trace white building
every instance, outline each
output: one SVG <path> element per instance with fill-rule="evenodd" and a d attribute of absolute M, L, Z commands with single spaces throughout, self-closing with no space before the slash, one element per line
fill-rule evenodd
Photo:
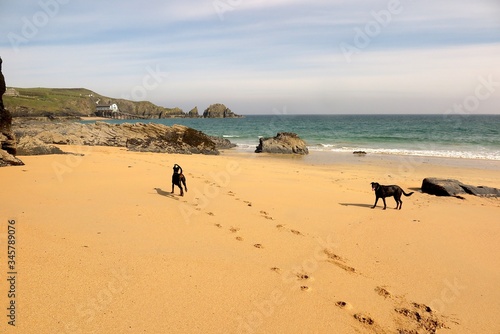
<path fill-rule="evenodd" d="M 107 112 L 119 112 L 119 108 L 118 108 L 117 104 L 112 104 L 108 105 L 97 105 L 96 107 L 96 111 L 97 113 L 102 112 L 100 113 Z"/>

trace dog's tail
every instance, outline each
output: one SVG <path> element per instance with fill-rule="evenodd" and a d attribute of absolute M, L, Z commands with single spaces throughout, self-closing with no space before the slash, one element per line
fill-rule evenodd
<path fill-rule="evenodd" d="M 404 191 L 403 189 L 403 194 L 406 196 L 410 196 L 415 192 L 411 192 L 409 193 L 408 194 L 404 192 Z"/>

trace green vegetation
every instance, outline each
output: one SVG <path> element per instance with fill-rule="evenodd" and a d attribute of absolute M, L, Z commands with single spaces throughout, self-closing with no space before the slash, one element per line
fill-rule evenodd
<path fill-rule="evenodd" d="M 81 88 L 9 88 L 6 94 L 3 98 L 6 108 L 9 109 L 14 117 L 30 117 L 51 116 L 55 117 L 72 116 L 90 116 L 94 115 L 96 104 L 109 104 L 116 103 L 122 112 L 145 117 L 154 118 L 162 118 L 176 116 L 185 116 L 184 112 L 179 108 L 166 108 L 157 106 L 150 102 L 144 101 L 139 102 L 122 99 L 115 99 L 101 95 L 87 89 Z"/>

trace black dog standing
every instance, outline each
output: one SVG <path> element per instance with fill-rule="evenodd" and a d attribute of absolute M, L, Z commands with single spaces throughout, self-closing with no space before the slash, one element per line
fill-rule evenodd
<path fill-rule="evenodd" d="M 184 192 L 182 186 L 183 184 L 186 192 L 187 192 L 186 180 L 184 175 L 183 174 L 182 167 L 177 164 L 174 164 L 173 168 L 172 183 L 172 192 L 170 193 L 174 193 L 174 186 L 178 186 L 180 190 L 180 195 L 183 196 Z"/>
<path fill-rule="evenodd" d="M 410 196 L 415 192 L 405 193 L 402 188 L 396 185 L 385 186 L 375 182 L 371 182 L 372 189 L 375 193 L 376 199 L 374 204 L 371 208 L 375 208 L 377 204 L 379 198 L 382 198 L 384 205 L 383 209 L 386 210 L 386 203 L 385 198 L 393 196 L 396 202 L 396 209 L 401 209 L 402 205 L 401 195 Z"/>

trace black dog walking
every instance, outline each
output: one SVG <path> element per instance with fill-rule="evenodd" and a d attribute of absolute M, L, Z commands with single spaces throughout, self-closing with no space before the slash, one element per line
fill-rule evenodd
<path fill-rule="evenodd" d="M 379 198 L 382 198 L 384 205 L 383 209 L 385 210 L 386 206 L 385 197 L 389 197 L 393 196 L 396 201 L 397 205 L 396 204 L 396 209 L 401 209 L 402 203 L 401 197 L 404 193 L 405 196 L 412 196 L 413 192 L 408 193 L 408 194 L 404 192 L 402 188 L 396 185 L 385 186 L 375 182 L 371 182 L 372 189 L 375 193 L 376 198 L 375 203 L 372 207 L 372 209 L 376 207 Z"/>
<path fill-rule="evenodd" d="M 172 183 L 172 192 L 170 193 L 174 193 L 174 186 L 178 186 L 180 190 L 180 195 L 183 196 L 184 192 L 182 186 L 183 184 L 186 192 L 187 192 L 186 180 L 184 175 L 183 174 L 182 167 L 177 164 L 174 164 L 173 168 Z"/>

